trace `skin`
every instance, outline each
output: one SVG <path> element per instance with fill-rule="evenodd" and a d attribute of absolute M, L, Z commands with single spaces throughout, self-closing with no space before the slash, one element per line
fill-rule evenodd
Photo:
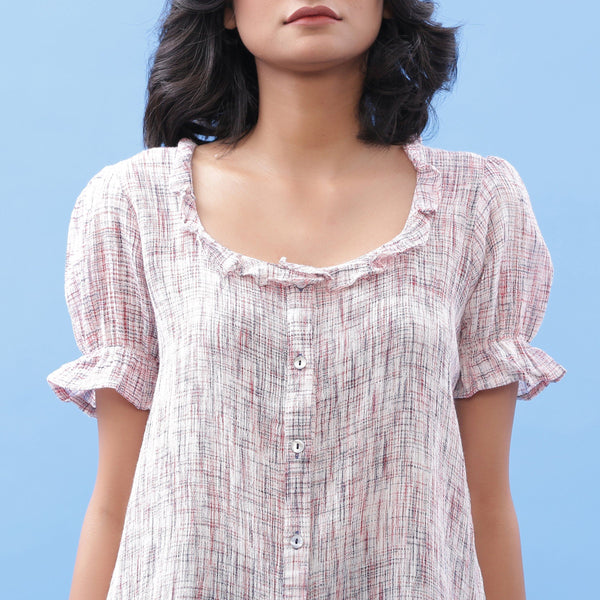
<path fill-rule="evenodd" d="M 273 1 L 242 0 L 224 12 L 224 27 L 238 29 L 242 41 L 256 58 L 260 95 L 258 123 L 233 151 L 215 142 L 198 147 L 194 153 L 192 170 L 198 212 L 204 227 L 211 236 L 233 251 L 276 263 L 283 255 L 290 262 L 321 267 L 339 264 L 366 253 L 395 237 L 402 229 L 407 219 L 416 183 L 415 169 L 401 147 L 370 147 L 355 138 L 359 128 L 354 110 L 361 93 L 366 54 L 378 33 L 383 16 L 390 14 L 380 1 L 332 7 L 343 20 L 330 24 L 305 26 L 283 23 L 302 4 L 288 5 Z"/>
<path fill-rule="evenodd" d="M 102 388 L 95 391 L 97 413 L 99 456 L 96 480 L 82 526 L 70 589 L 69 600 L 106 600 L 122 534 L 126 510 L 132 486 L 134 474 L 148 417 L 149 411 L 139 410 L 115 390 L 110 388 Z"/>
<path fill-rule="evenodd" d="M 354 111 L 361 94 L 365 54 L 375 39 L 381 25 L 383 5 L 381 1 L 328 4 L 343 19 L 330 24 L 312 25 L 283 24 L 287 17 L 303 4 L 277 0 L 242 0 L 234 4 L 235 14 L 231 8 L 225 8 L 224 23 L 226 28 L 237 28 L 244 45 L 255 56 L 260 93 L 258 124 L 240 146 L 240 158 L 251 156 L 256 169 L 262 168 L 275 175 L 299 180 L 305 178 L 308 172 L 314 181 L 341 179 L 356 171 L 367 172 L 385 155 L 393 154 L 386 148 L 374 151 L 354 138 L 359 129 Z"/>
<path fill-rule="evenodd" d="M 504 599 L 525 600 L 526 597 L 518 521 L 511 495 L 509 479 L 509 454 L 518 387 L 518 383 L 514 382 L 504 386 L 483 390 L 466 399 L 454 399 L 461 436 L 471 501 L 477 554 L 484 582 L 486 600 L 499 600 Z"/>

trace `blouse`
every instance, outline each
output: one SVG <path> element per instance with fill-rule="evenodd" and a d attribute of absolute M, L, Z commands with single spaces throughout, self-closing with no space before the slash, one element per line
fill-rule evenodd
<path fill-rule="evenodd" d="M 566 369 L 532 342 L 543 320 L 553 277 L 553 265 L 523 182 L 515 168 L 503 158 L 425 146 L 420 138 L 404 147 L 418 174 L 408 220 L 396 237 L 364 255 L 334 266 L 314 267 L 281 259 L 275 264 L 235 252 L 214 239 L 199 220 L 192 183 L 191 160 L 196 141 L 183 137 L 176 146 L 149 148 L 97 172 L 78 196 L 69 223 L 65 270 L 65 296 L 80 356 L 47 375 L 54 394 L 95 418 L 95 389 L 111 387 L 139 409 L 149 411 L 107 600 L 399 600 L 485 600 L 484 587 L 476 552 L 470 497 L 455 402 L 486 389 L 518 381 L 518 400 L 529 400 L 565 375 Z"/>

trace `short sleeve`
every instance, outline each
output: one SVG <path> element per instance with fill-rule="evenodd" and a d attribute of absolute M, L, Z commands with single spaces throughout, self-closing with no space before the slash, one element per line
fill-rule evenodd
<path fill-rule="evenodd" d="M 553 264 L 533 211 L 528 193 L 522 180 L 514 167 L 506 159 L 490 156 L 486 158 L 485 170 L 479 192 L 483 213 L 475 227 L 481 232 L 479 242 L 475 241 L 474 246 L 481 255 L 480 262 L 481 268 L 464 307 L 458 334 L 458 347 L 460 374 L 454 388 L 454 398 L 467 398 L 479 391 L 519 381 L 517 399 L 530 400 L 549 384 L 562 378 L 566 370 L 543 350 L 531 344 L 542 322 L 546 310 L 553 278 Z"/>
<path fill-rule="evenodd" d="M 47 376 L 47 382 L 60 400 L 73 402 L 89 416 L 96 418 L 95 390 L 99 388 L 113 388 L 138 409 L 148 410 L 151 405 L 159 364 L 158 342 L 154 315 L 143 267 L 140 237 L 135 211 L 123 190 L 114 165 L 109 165 L 91 179 L 76 200 L 68 228 L 64 286 L 66 302 L 70 316 L 75 340 L 82 356 L 62 365 Z"/>

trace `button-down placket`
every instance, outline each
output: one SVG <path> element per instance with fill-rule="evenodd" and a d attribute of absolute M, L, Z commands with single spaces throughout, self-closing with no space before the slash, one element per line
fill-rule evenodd
<path fill-rule="evenodd" d="M 312 329 L 315 286 L 300 284 L 290 286 L 288 293 L 287 319 L 288 335 L 288 374 L 284 409 L 285 457 L 287 475 L 284 507 L 283 560 L 283 597 L 287 600 L 302 600 L 307 598 L 308 590 L 311 514 L 310 456 L 313 438 L 315 373 Z"/>

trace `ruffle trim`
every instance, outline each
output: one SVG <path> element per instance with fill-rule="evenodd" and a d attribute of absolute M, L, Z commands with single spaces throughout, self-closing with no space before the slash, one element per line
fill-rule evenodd
<path fill-rule="evenodd" d="M 442 189 L 442 176 L 439 170 L 426 159 L 425 150 L 420 138 L 404 147 L 417 172 L 417 183 L 410 212 L 403 230 L 392 240 L 361 256 L 341 264 L 321 268 L 288 262 L 285 256 L 277 263 L 271 263 L 230 250 L 214 239 L 204 228 L 197 213 L 195 196 L 193 190 L 191 162 L 196 142 L 188 138 L 181 138 L 176 149 L 170 182 L 171 188 L 178 197 L 178 204 L 181 209 L 181 224 L 184 230 L 196 236 L 204 246 L 211 266 L 219 269 L 228 276 L 236 275 L 253 278 L 260 285 L 278 284 L 285 285 L 295 285 L 299 288 L 320 282 L 330 290 L 350 286 L 359 279 L 381 272 L 390 267 L 401 252 L 424 245 L 429 237 L 433 218 L 438 208 Z"/>
<path fill-rule="evenodd" d="M 75 360 L 65 363 L 47 376 L 47 381 L 54 393 L 60 400 L 73 403 L 90 416 L 96 418 L 95 389 L 108 387 L 114 389 L 138 409 L 146 410 L 150 409 L 159 368 L 158 361 L 152 356 L 145 356 L 123 347 L 105 347 L 79 357 Z"/>
<path fill-rule="evenodd" d="M 454 389 L 454 398 L 467 398 L 479 391 L 505 385 L 514 381 L 519 381 L 517 399 L 529 400 L 541 392 L 549 383 L 558 381 L 566 374 L 566 369 L 540 348 L 534 347 L 524 339 L 512 338 L 492 341 L 483 346 L 479 343 L 467 344 L 459 349 L 461 373 Z"/>

